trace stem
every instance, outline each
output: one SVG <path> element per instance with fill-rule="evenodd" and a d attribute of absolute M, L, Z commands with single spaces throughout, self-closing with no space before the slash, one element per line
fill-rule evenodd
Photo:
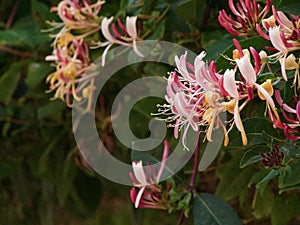
<path fill-rule="evenodd" d="M 30 57 L 33 55 L 29 52 L 23 51 L 21 51 L 14 49 L 11 48 L 0 44 L 0 51 L 4 51 L 12 54 L 18 56 L 26 57 Z"/>
<path fill-rule="evenodd" d="M 199 144 L 200 146 L 199 139 L 200 133 L 197 132 L 196 135 L 197 135 L 197 139 L 195 148 L 194 159 L 194 165 L 192 175 L 189 186 L 188 192 L 192 194 L 193 196 L 193 192 L 195 185 L 195 183 L 197 175 L 198 170 L 199 158 Z M 185 209 L 182 209 L 177 225 L 181 225 L 184 219 L 185 215 L 184 216 Z"/>
<path fill-rule="evenodd" d="M 20 1 L 21 0 L 18 0 L 15 4 L 7 21 L 5 27 L 5 29 L 9 29 L 11 26 L 15 17 Z"/>

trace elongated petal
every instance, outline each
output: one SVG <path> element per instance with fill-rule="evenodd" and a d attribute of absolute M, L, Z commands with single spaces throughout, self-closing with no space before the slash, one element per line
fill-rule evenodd
<path fill-rule="evenodd" d="M 238 101 L 236 101 L 236 104 L 234 110 L 234 121 L 237 128 L 241 133 L 242 141 L 243 145 L 246 145 L 247 143 L 247 139 L 243 124 L 241 120 L 239 110 Z"/>
<path fill-rule="evenodd" d="M 274 47 L 281 52 L 286 52 L 287 50 L 287 49 L 284 43 L 281 38 L 280 31 L 280 30 L 279 26 L 274 26 L 276 27 L 270 27 L 269 30 L 269 34 L 271 42 Z"/>
<path fill-rule="evenodd" d="M 235 72 L 236 71 L 227 69 L 224 74 L 224 79 L 223 83 L 225 91 L 232 97 L 235 98 L 239 98 L 239 94 L 236 86 L 235 77 Z"/>
<path fill-rule="evenodd" d="M 104 17 L 101 24 L 101 28 L 103 36 L 108 40 L 108 41 L 113 43 L 117 41 L 111 34 L 109 30 L 109 26 L 111 23 L 113 19 L 113 17 L 110 17 L 109 19 L 105 17 L 105 19 Z"/>
<path fill-rule="evenodd" d="M 298 101 L 296 107 L 296 113 L 298 121 L 300 121 L 300 101 Z"/>
<path fill-rule="evenodd" d="M 164 143 L 164 150 L 162 159 L 160 168 L 156 179 L 157 183 L 159 182 L 162 174 L 164 170 L 165 164 L 168 156 L 169 148 L 169 144 L 167 140 L 165 140 Z"/>
<path fill-rule="evenodd" d="M 242 75 L 245 79 L 247 81 L 251 84 L 255 83 L 256 81 L 256 74 L 254 69 L 252 65 L 248 56 L 246 55 L 244 55 L 241 59 L 237 59 L 236 62 L 240 71 Z"/>
<path fill-rule="evenodd" d="M 140 162 L 132 162 L 132 166 L 134 174 L 136 178 L 140 183 L 142 185 L 148 185 L 148 184 L 145 173 L 142 163 L 142 161 L 138 161 Z"/>
<path fill-rule="evenodd" d="M 175 60 L 176 66 L 180 74 L 188 81 L 193 81 L 189 75 L 189 73 L 187 69 L 186 62 L 187 52 L 185 52 L 185 54 L 180 56 L 180 58 L 177 56 L 175 56 Z"/>
<path fill-rule="evenodd" d="M 265 98 L 268 103 L 269 103 L 272 108 L 275 108 L 275 105 L 273 100 L 270 95 L 261 85 L 257 84 L 255 84 L 255 86 Z"/>
<path fill-rule="evenodd" d="M 286 66 L 286 58 L 284 57 L 280 59 L 279 60 L 281 67 L 281 72 L 282 78 L 286 81 L 287 81 Z"/>
<path fill-rule="evenodd" d="M 136 197 L 135 204 L 135 208 L 138 208 L 139 206 L 140 201 L 142 197 L 143 193 L 145 189 L 145 186 L 141 188 L 138 193 Z"/>
<path fill-rule="evenodd" d="M 134 16 L 130 17 L 126 17 L 126 28 L 129 35 L 134 39 L 138 38 L 137 37 L 137 33 L 136 26 L 137 16 Z"/>

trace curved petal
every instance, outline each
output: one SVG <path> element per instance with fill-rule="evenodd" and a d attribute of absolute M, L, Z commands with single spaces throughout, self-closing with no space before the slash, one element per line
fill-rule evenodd
<path fill-rule="evenodd" d="M 236 62 L 240 71 L 242 75 L 245 79 L 247 81 L 251 84 L 254 84 L 256 81 L 256 74 L 254 69 L 247 54 L 246 54 L 241 58 L 236 60 Z"/>
<path fill-rule="evenodd" d="M 136 178 L 140 183 L 142 185 L 148 185 L 148 184 L 145 173 L 142 163 L 142 161 L 138 161 L 140 162 L 132 162 L 132 166 L 134 174 Z"/>
<path fill-rule="evenodd" d="M 134 39 L 138 38 L 137 37 L 137 33 L 136 26 L 137 16 L 128 17 L 130 16 L 126 17 L 126 28 L 129 35 Z"/>
<path fill-rule="evenodd" d="M 223 85 L 225 90 L 231 97 L 239 99 L 239 94 L 236 86 L 235 75 L 235 71 L 233 70 L 227 69 L 224 74 L 224 76 Z"/>
<path fill-rule="evenodd" d="M 280 30 L 279 26 L 274 26 L 276 27 L 271 27 L 269 28 L 269 32 L 270 40 L 272 44 L 275 48 L 281 52 L 286 52 L 287 50 L 287 49 L 284 43 L 281 38 L 280 31 Z"/>

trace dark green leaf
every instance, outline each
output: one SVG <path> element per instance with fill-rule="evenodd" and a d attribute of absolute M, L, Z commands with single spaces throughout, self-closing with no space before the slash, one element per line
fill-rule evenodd
<path fill-rule="evenodd" d="M 33 62 L 28 65 L 28 72 L 27 76 L 25 80 L 26 85 L 31 89 L 33 89 L 37 87 L 43 80 L 44 82 L 45 77 L 49 74 L 52 69 L 49 63 L 37 62 Z"/>
<path fill-rule="evenodd" d="M 232 44 L 232 37 L 226 31 L 218 29 L 213 30 L 215 31 L 205 31 L 201 36 L 201 43 L 207 54 L 205 58 L 205 60 L 213 60 L 217 59 L 226 48 Z"/>
<path fill-rule="evenodd" d="M 274 195 L 271 189 L 267 186 L 262 193 L 258 190 L 256 190 L 256 191 L 253 203 L 253 209 L 254 207 L 253 215 L 258 219 L 267 217 L 271 215 L 274 199 Z"/>
<path fill-rule="evenodd" d="M 295 161 L 297 162 L 292 163 L 289 165 L 290 169 L 289 172 L 285 172 L 283 173 L 283 177 L 281 181 L 280 182 L 279 187 L 281 188 L 285 188 L 297 185 L 298 184 L 300 184 L 300 163 L 299 161 Z"/>
<path fill-rule="evenodd" d="M 11 99 L 14 92 L 17 86 L 21 75 L 21 71 L 24 64 L 24 62 L 17 62 L 13 64 L 9 67 L 9 68 L 0 78 L 0 91 L 1 89 L 0 96 L 0 102 L 7 104 L 8 104 Z"/>
<path fill-rule="evenodd" d="M 270 150 L 267 146 L 263 145 L 258 145 L 260 146 L 256 146 L 252 147 L 244 152 L 240 162 L 240 168 L 243 168 L 254 163 L 260 162 L 261 160 L 261 158 L 260 153 L 269 151 Z"/>
<path fill-rule="evenodd" d="M 74 180 L 76 176 L 77 168 L 75 164 L 73 155 L 71 154 L 69 154 L 64 164 L 64 167 L 62 172 L 59 176 L 59 181 L 57 185 L 57 195 L 60 202 L 60 204 L 64 205 L 66 199 L 70 193 L 73 185 Z"/>
<path fill-rule="evenodd" d="M 155 28 L 154 32 L 153 33 L 148 39 L 151 40 L 159 40 L 163 38 L 165 31 L 165 20 L 162 20 Z"/>
<path fill-rule="evenodd" d="M 249 181 L 249 180 L 253 173 L 253 168 L 251 167 L 247 167 L 241 170 L 239 167 L 240 158 L 240 154 L 235 154 L 233 159 L 232 159 L 228 162 L 222 166 L 218 167 L 216 172 L 218 177 L 220 180 L 216 190 L 216 195 L 220 196 L 221 197 L 225 200 L 230 200 L 239 195 L 239 193 L 243 191 L 243 189 L 247 188 Z M 239 171 L 236 173 L 232 172 L 234 171 Z"/>
<path fill-rule="evenodd" d="M 298 201 L 298 196 L 295 194 L 289 195 L 283 194 L 276 197 L 273 204 L 271 216 L 272 225 L 288 225 L 290 221 L 296 210 L 296 206 L 299 200 Z"/>
<path fill-rule="evenodd" d="M 38 118 L 40 119 L 45 118 L 50 116 L 57 117 L 57 115 L 60 115 L 61 111 L 66 108 L 65 103 L 64 103 L 60 100 L 54 100 L 43 106 L 38 109 Z"/>
<path fill-rule="evenodd" d="M 202 195 L 197 195 L 194 199 L 194 206 L 193 210 L 194 218 L 194 225 L 229 225 L 241 225 L 242 223 L 237 214 L 231 206 L 227 203 L 221 199 L 215 196 L 208 194 L 200 194 Z"/>
<path fill-rule="evenodd" d="M 285 5 L 281 7 L 280 6 L 280 11 L 284 11 L 282 12 L 290 14 L 299 15 L 300 13 L 300 3 L 295 3 L 293 0 L 293 4 Z"/>
<path fill-rule="evenodd" d="M 273 179 L 279 175 L 280 171 L 280 169 L 273 169 L 259 182 L 256 186 L 257 188 L 261 187 L 261 186 L 270 180 Z"/>

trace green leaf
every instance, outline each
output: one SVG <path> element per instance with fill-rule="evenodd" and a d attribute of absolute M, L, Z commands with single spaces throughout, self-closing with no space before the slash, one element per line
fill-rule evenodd
<path fill-rule="evenodd" d="M 26 85 L 31 89 L 33 89 L 37 87 L 43 80 L 44 82 L 45 77 L 49 74 L 52 69 L 49 63 L 41 62 L 33 62 L 28 65 L 28 71 L 27 76 L 25 80 Z"/>
<path fill-rule="evenodd" d="M 77 168 L 75 164 L 73 154 L 69 154 L 65 162 L 63 170 L 61 174 L 60 173 L 59 181 L 57 185 L 57 194 L 60 204 L 64 205 L 66 199 L 70 193 L 73 185 L 73 183 L 77 173 Z"/>
<path fill-rule="evenodd" d="M 223 200 L 215 196 L 208 194 L 200 194 L 202 195 L 197 195 L 194 199 L 194 206 L 193 210 L 194 218 L 194 225 L 229 225 L 241 225 L 242 223 L 240 219 L 237 214 L 231 206 Z"/>
<path fill-rule="evenodd" d="M 8 70 L 0 77 L 0 102 L 7 104 L 8 104 L 11 99 L 14 92 L 18 84 L 19 78 L 20 80 L 21 73 L 22 67 L 23 69 L 24 62 L 18 62 L 11 64 Z"/>
<path fill-rule="evenodd" d="M 254 199 L 253 204 L 253 213 L 254 217 L 258 219 L 267 217 L 271 215 L 274 199 L 274 195 L 269 186 L 267 186 L 264 190 L 263 192 L 256 190 Z"/>
<path fill-rule="evenodd" d="M 280 139 L 282 135 L 280 130 L 279 132 L 278 129 L 274 129 L 271 121 L 265 118 L 257 117 L 251 117 L 243 120 L 243 123 L 248 140 L 248 145 L 245 147 L 249 147 L 251 145 L 265 144 L 268 138 Z M 228 147 L 229 148 L 234 148 L 238 147 L 239 149 L 242 145 L 242 142 L 240 132 L 235 128 L 229 133 L 229 137 L 230 141 Z"/>
<path fill-rule="evenodd" d="M 183 0 L 185 1 L 181 1 L 177 6 L 175 13 L 178 17 L 183 19 L 186 21 L 193 22 L 193 23 L 197 21 L 198 15 L 199 10 L 203 8 L 205 5 L 205 1 L 201 0 Z"/>
<path fill-rule="evenodd" d="M 51 13 L 50 7 L 44 3 L 40 1 L 35 0 L 31 0 L 31 7 L 33 15 L 35 15 L 35 19 L 42 25 L 42 24 L 45 25 L 45 21 L 51 21 L 55 19 L 54 13 Z"/>
<path fill-rule="evenodd" d="M 286 225 L 290 224 L 290 221 L 293 216 L 296 212 L 296 207 L 295 207 L 298 203 L 298 196 L 294 193 L 290 195 L 283 194 L 276 197 L 273 204 L 271 216 L 272 225 Z"/>
<path fill-rule="evenodd" d="M 300 3 L 295 3 L 293 0 L 293 4 L 285 5 L 281 7 L 280 8 L 279 10 L 284 12 L 285 13 L 291 14 L 298 15 L 300 14 Z"/>
<path fill-rule="evenodd" d="M 261 161 L 261 157 L 260 153 L 269 151 L 269 148 L 267 146 L 263 145 L 258 145 L 260 146 L 256 146 L 252 147 L 244 152 L 240 162 L 240 168 L 243 168 L 247 166 Z"/>
<path fill-rule="evenodd" d="M 275 75 L 273 73 L 269 72 L 265 73 L 263 73 L 258 75 L 257 78 L 257 83 L 262 83 L 267 80 L 270 79 L 272 82 L 275 78 Z"/>
<path fill-rule="evenodd" d="M 207 56 L 206 54 L 205 60 L 214 60 L 218 58 L 224 50 L 228 48 L 232 43 L 232 38 L 229 33 L 224 30 L 216 29 L 212 31 L 204 31 L 202 35 L 201 34 L 201 39 L 202 47 L 206 50 Z"/>
<path fill-rule="evenodd" d="M 60 112 L 62 112 L 62 110 L 66 108 L 65 104 L 60 100 L 55 100 L 48 103 L 49 104 L 44 105 L 38 109 L 38 118 L 40 119 L 52 116 L 55 117 L 58 115 L 60 115 Z"/>
<path fill-rule="evenodd" d="M 159 40 L 163 38 L 165 33 L 165 29 L 166 31 L 165 27 L 166 21 L 164 20 L 162 20 L 159 24 L 155 26 L 155 29 L 153 33 L 148 39 L 151 40 Z"/>
<path fill-rule="evenodd" d="M 279 187 L 281 188 L 285 188 L 298 185 L 299 183 L 300 185 L 300 163 L 299 161 L 295 161 L 297 162 L 292 163 L 289 165 L 290 169 L 288 170 L 291 172 L 286 172 L 284 171 L 282 180 L 281 178 L 280 180 Z"/>
<path fill-rule="evenodd" d="M 36 46 L 49 40 L 48 35 L 40 33 L 40 32 L 37 27 L 36 27 L 29 28 L 16 28 L 8 30 L 0 31 L 0 44 L 4 45 L 17 47 L 34 49 Z"/>
<path fill-rule="evenodd" d="M 216 195 L 221 197 L 225 200 L 227 201 L 232 199 L 237 196 L 248 186 L 249 180 L 253 173 L 253 168 L 251 167 L 247 167 L 241 170 L 239 167 L 240 155 L 241 154 L 235 154 L 233 159 L 228 162 L 222 166 L 218 167 L 216 172 L 218 177 L 220 180 L 216 190 Z"/>
<path fill-rule="evenodd" d="M 272 169 L 260 182 L 255 186 L 258 188 L 259 188 L 263 185 L 270 180 L 275 178 L 276 177 L 280 174 L 280 169 Z"/>

